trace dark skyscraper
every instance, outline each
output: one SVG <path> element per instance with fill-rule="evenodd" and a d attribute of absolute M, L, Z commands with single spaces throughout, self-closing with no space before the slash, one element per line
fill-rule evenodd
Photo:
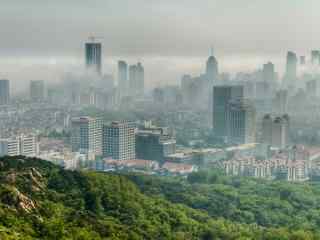
<path fill-rule="evenodd" d="M 227 135 L 227 115 L 228 105 L 231 100 L 243 99 L 243 87 L 241 86 L 216 86 L 213 90 L 213 126 L 215 134 L 220 137 L 226 137 Z"/>
<path fill-rule="evenodd" d="M 0 80 L 0 105 L 5 105 L 9 104 L 10 98 L 10 89 L 9 80 Z"/>
<path fill-rule="evenodd" d="M 85 45 L 86 66 L 88 69 L 95 72 L 100 75 L 102 74 L 102 44 L 98 42 L 97 41 L 96 43 L 94 38 L 91 38 L 91 42 L 87 42 Z"/>
<path fill-rule="evenodd" d="M 216 59 L 212 54 L 208 59 L 206 65 L 206 77 L 210 82 L 214 82 L 214 81 L 218 80 L 218 73 L 219 75 L 218 68 L 218 63 Z"/>
<path fill-rule="evenodd" d="M 118 85 L 120 93 L 120 97 L 122 97 L 127 96 L 128 92 L 128 66 L 126 62 L 124 61 L 119 61 L 118 64 Z"/>

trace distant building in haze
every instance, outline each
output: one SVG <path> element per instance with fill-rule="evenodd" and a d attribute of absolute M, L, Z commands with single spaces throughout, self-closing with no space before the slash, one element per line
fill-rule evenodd
<path fill-rule="evenodd" d="M 0 80 L 0 105 L 5 105 L 9 104 L 10 100 L 10 85 L 9 80 Z"/>
<path fill-rule="evenodd" d="M 264 116 L 262 123 L 262 137 L 261 142 L 264 144 L 270 145 L 270 146 L 282 149 L 287 147 L 289 144 L 290 124 L 290 120 L 288 115 L 284 115 L 273 117 L 269 114 L 268 114 Z"/>
<path fill-rule="evenodd" d="M 227 137 L 227 115 L 228 105 L 231 100 L 242 99 L 243 97 L 243 87 L 241 86 L 215 86 L 213 89 L 213 125 L 214 133 L 219 137 Z"/>
<path fill-rule="evenodd" d="M 124 61 L 119 61 L 118 64 L 118 86 L 120 94 L 120 98 L 121 97 L 127 96 L 128 92 L 129 83 L 128 80 L 128 66 L 126 62 Z"/>
<path fill-rule="evenodd" d="M 286 72 L 285 77 L 285 84 L 288 88 L 290 86 L 295 88 L 297 76 L 297 65 L 298 61 L 297 56 L 294 52 L 289 51 L 287 54 Z"/>
<path fill-rule="evenodd" d="M 219 73 L 218 68 L 218 62 L 214 56 L 212 54 L 208 59 L 206 65 L 206 74 L 205 74 L 207 79 L 210 83 L 214 83 L 213 82 L 218 80 Z"/>
<path fill-rule="evenodd" d="M 283 114 L 287 113 L 288 101 L 288 91 L 286 90 L 278 90 L 274 99 L 273 106 L 273 112 L 279 114 Z"/>
<path fill-rule="evenodd" d="M 227 112 L 227 138 L 229 143 L 234 144 L 239 144 L 256 143 L 256 110 L 254 106 L 250 101 L 242 99 L 234 100 L 228 103 Z"/>
<path fill-rule="evenodd" d="M 271 62 L 269 62 L 265 64 L 264 63 L 263 68 L 262 75 L 263 81 L 270 82 L 274 82 L 276 79 L 276 73 L 274 68 L 274 64 Z"/>
<path fill-rule="evenodd" d="M 141 63 L 136 64 L 138 65 L 131 65 L 129 68 L 129 95 L 134 96 L 143 96 L 144 92 L 144 69 Z"/>
<path fill-rule="evenodd" d="M 44 101 L 45 97 L 45 85 L 43 80 L 33 80 L 31 81 L 30 82 L 30 97 L 33 102 L 40 102 Z"/>
<path fill-rule="evenodd" d="M 132 160 L 136 158 L 135 149 L 135 129 L 127 123 L 123 122 L 114 122 L 110 125 L 103 125 L 103 157 L 111 157 L 116 160 Z"/>
<path fill-rule="evenodd" d="M 315 65 L 316 64 L 320 64 L 320 51 L 318 50 L 312 50 L 311 53 L 311 63 Z"/>
<path fill-rule="evenodd" d="M 85 43 L 85 51 L 86 65 L 87 69 L 96 73 L 100 75 L 102 74 L 102 44 L 99 42 L 95 42 L 95 39 L 93 38 L 92 37 L 90 42 Z"/>

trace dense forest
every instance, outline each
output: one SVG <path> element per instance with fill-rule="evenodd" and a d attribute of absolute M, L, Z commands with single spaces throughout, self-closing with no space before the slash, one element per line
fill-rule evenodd
<path fill-rule="evenodd" d="M 285 240 L 320 239 L 319 231 L 320 221 L 320 193 L 319 186 L 308 184 L 291 184 L 280 182 L 266 182 L 248 179 L 228 178 L 215 173 L 202 172 L 191 175 L 187 179 L 179 178 L 162 178 L 150 176 L 130 175 L 125 176 L 102 173 L 68 171 L 38 159 L 28 159 L 21 157 L 0 158 L 0 239 L 122 239 L 170 239 L 174 240 L 197 239 L 209 240 L 214 239 L 274 239 Z"/>

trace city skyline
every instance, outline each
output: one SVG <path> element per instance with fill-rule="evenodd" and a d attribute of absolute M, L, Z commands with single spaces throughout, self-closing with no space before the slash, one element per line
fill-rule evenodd
<path fill-rule="evenodd" d="M 56 81 L 63 72 L 76 72 L 83 67 L 83 44 L 90 35 L 102 36 L 104 67 L 107 73 L 115 74 L 117 61 L 123 59 L 132 62 L 142 61 L 148 70 L 146 74 L 151 86 L 176 83 L 185 72 L 196 73 L 203 69 L 203 62 L 209 54 L 210 46 L 214 46 L 214 51 L 223 72 L 252 71 L 269 61 L 275 64 L 277 72 L 283 73 L 285 68 L 285 54 L 289 51 L 297 52 L 298 56 L 303 55 L 309 57 L 311 49 L 318 49 L 318 44 L 320 37 L 314 30 L 318 17 L 315 9 L 320 4 L 313 0 L 306 3 L 299 1 L 282 1 L 280 5 L 274 0 L 267 3 L 244 1 L 237 3 L 229 1 L 208 1 L 204 0 L 198 3 L 189 0 L 185 0 L 183 4 L 179 1 L 163 1 L 159 2 L 139 0 L 134 4 L 126 0 L 120 1 L 111 0 L 107 1 L 96 0 L 91 5 L 87 0 L 80 3 L 57 1 L 48 5 L 34 0 L 25 4 L 16 0 L 2 3 L 0 20 L 8 26 L 0 29 L 2 40 L 0 62 L 3 67 L 0 76 L 19 83 L 23 82 L 24 78 L 35 79 L 47 78 L 51 81 Z M 271 20 L 265 10 L 271 10 L 274 16 Z M 77 7 L 71 16 L 69 11 L 76 3 Z M 153 74 L 160 69 L 162 74 Z"/>

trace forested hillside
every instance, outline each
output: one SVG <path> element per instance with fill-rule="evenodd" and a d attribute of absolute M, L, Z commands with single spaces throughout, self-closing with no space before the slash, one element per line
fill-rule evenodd
<path fill-rule="evenodd" d="M 136 176 L 122 176 L 100 173 L 66 171 L 47 162 L 36 159 L 26 159 L 22 157 L 0 158 L 0 239 L 135 239 L 201 239 L 205 240 L 218 239 L 320 239 L 316 228 L 319 224 L 319 211 L 318 206 L 319 192 L 312 187 L 298 187 L 301 194 L 293 188 L 283 192 L 280 198 L 272 194 L 276 192 L 271 185 L 255 182 L 245 186 L 247 182 L 231 180 L 217 183 L 218 177 L 214 183 L 191 181 L 179 179 Z M 291 214 L 301 207 L 301 211 L 297 211 L 297 218 L 301 216 L 301 212 L 305 211 L 306 215 L 299 224 L 299 219 L 291 219 L 294 223 L 290 225 L 290 219 L 286 222 L 273 222 L 275 218 L 271 218 L 271 223 L 260 222 L 259 218 L 255 214 L 254 209 L 259 208 L 265 209 L 270 214 L 282 214 L 290 218 L 295 214 Z M 293 197 L 292 192 L 298 194 L 304 201 L 290 201 Z M 271 209 L 273 199 L 275 209 Z M 315 198 L 309 199 L 311 193 Z M 250 193 L 256 193 L 251 198 Z"/>

